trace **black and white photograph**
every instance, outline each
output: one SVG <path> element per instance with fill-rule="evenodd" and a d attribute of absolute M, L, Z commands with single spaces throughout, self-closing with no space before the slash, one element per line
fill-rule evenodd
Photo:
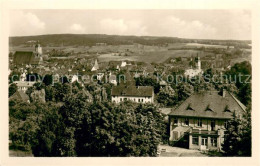
<path fill-rule="evenodd" d="M 251 158 L 253 151 L 252 123 L 253 63 L 252 10 L 246 9 L 76 9 L 61 9 L 13 8 L 8 11 L 8 49 L 8 72 L 5 77 L 8 77 L 8 121 L 8 158 L 33 158 L 66 157 L 94 158 L 123 157 L 122 159 L 141 157 L 150 157 L 164 159 L 171 159 L 173 165 L 176 157 L 190 157 L 194 158 L 219 157 L 226 159 L 230 157 Z"/>

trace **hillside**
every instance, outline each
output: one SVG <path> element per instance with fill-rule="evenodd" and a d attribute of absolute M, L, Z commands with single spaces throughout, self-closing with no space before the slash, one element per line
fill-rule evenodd
<path fill-rule="evenodd" d="M 67 46 L 92 46 L 98 43 L 105 43 L 109 45 L 127 45 L 136 43 L 146 45 L 163 45 L 171 43 L 198 43 L 202 44 L 223 45 L 229 45 L 238 47 L 243 48 L 252 48 L 247 44 L 251 44 L 251 41 L 229 40 L 215 40 L 193 39 L 186 39 L 174 37 L 164 37 L 142 36 L 120 36 L 116 35 L 94 34 L 53 34 L 51 35 L 28 36 L 16 37 L 10 37 L 9 42 L 10 46 L 14 46 L 27 45 L 29 41 L 38 41 L 44 46 L 62 46 L 60 45 Z"/>

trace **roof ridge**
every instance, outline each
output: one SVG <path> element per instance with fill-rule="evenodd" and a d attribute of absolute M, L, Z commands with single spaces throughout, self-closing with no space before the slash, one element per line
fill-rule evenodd
<path fill-rule="evenodd" d="M 246 110 L 247 107 L 237 99 L 234 95 L 229 92 L 228 92 L 237 103 L 243 111 L 247 111 Z M 243 109 L 243 107 L 244 107 L 244 108 Z"/>

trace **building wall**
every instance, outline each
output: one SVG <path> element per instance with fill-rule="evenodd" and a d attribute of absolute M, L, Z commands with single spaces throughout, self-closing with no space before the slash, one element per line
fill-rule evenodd
<path fill-rule="evenodd" d="M 202 127 L 198 126 L 198 118 L 188 118 L 189 120 L 189 126 L 195 129 L 207 130 L 211 130 L 211 120 L 213 119 L 201 118 L 202 122 Z M 172 130 L 173 129 L 178 126 L 188 126 L 186 125 L 185 124 L 185 118 L 183 117 L 175 117 L 178 118 L 178 124 L 176 125 L 174 125 L 174 117 L 171 117 L 170 119 L 170 123 L 171 121 L 173 125 L 172 128 L 173 126 Z M 215 131 L 219 129 L 223 129 L 225 128 L 224 125 L 225 120 L 221 119 L 215 119 Z"/>
<path fill-rule="evenodd" d="M 207 138 L 206 148 L 209 149 L 213 150 L 214 149 L 218 150 L 221 149 L 221 144 L 223 143 L 224 139 L 224 132 L 225 128 L 224 124 L 226 120 L 222 119 L 214 119 L 215 120 L 215 127 L 214 131 L 217 131 L 217 135 L 209 135 L 207 134 L 201 135 L 190 133 L 189 134 L 189 148 L 192 149 L 201 149 L 202 147 L 202 138 Z M 170 130 L 170 134 L 169 141 L 174 141 L 176 136 L 176 132 L 178 132 L 179 131 L 173 131 L 176 127 L 180 126 L 187 127 L 187 125 L 185 123 L 185 117 L 169 117 Z M 214 120 L 212 119 L 206 118 L 201 118 L 202 122 L 202 127 L 198 126 L 198 118 L 188 118 L 189 122 L 189 124 L 188 126 L 192 129 L 199 129 L 205 131 L 211 131 L 211 120 Z M 198 138 L 198 145 L 192 143 L 193 136 Z M 216 142 L 216 146 L 212 146 L 211 138 L 212 140 L 213 138 Z M 178 119 L 178 123 L 176 124 L 174 124 L 174 119 L 176 118 Z M 181 136 L 181 135 L 182 134 L 178 133 L 178 137 Z"/>
<path fill-rule="evenodd" d="M 221 137 L 219 136 L 201 136 L 189 135 L 189 149 L 193 149 L 206 150 L 206 149 L 217 150 L 221 149 L 221 143 L 219 138 Z M 206 144 L 207 145 L 203 147 L 202 144 L 202 139 L 205 138 L 207 139 Z M 195 137 L 198 141 L 198 144 L 193 144 L 193 141 L 192 141 Z M 214 139 L 214 144 L 211 143 L 212 139 Z"/>
<path fill-rule="evenodd" d="M 112 102 L 119 103 L 124 101 L 125 100 L 130 100 L 134 102 L 143 103 L 153 103 L 153 96 L 151 97 L 143 97 L 127 96 L 112 96 Z"/>

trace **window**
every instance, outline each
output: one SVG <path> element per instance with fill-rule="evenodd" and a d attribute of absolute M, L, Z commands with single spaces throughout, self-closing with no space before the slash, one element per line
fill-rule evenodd
<path fill-rule="evenodd" d="M 192 137 L 192 144 L 194 145 L 198 145 L 198 137 Z"/>
<path fill-rule="evenodd" d="M 215 120 L 211 120 L 211 131 L 214 131 L 215 129 Z"/>
<path fill-rule="evenodd" d="M 184 123 L 185 125 L 189 126 L 189 119 L 187 118 L 185 118 Z"/>
<path fill-rule="evenodd" d="M 207 146 L 207 138 L 202 137 L 201 140 L 201 145 L 206 146 Z"/>
<path fill-rule="evenodd" d="M 122 100 L 122 98 L 120 98 L 120 103 Z"/>
<path fill-rule="evenodd" d="M 140 102 L 140 99 L 138 99 L 138 102 Z"/>
<path fill-rule="evenodd" d="M 198 120 L 198 124 L 196 124 L 200 127 L 202 127 L 202 119 L 199 118 Z"/>
<path fill-rule="evenodd" d="M 141 99 L 142 102 L 145 100 Z"/>
<path fill-rule="evenodd" d="M 216 147 L 217 147 L 217 138 L 211 138 L 211 146 Z"/>
<path fill-rule="evenodd" d="M 178 125 L 178 118 L 174 118 L 174 125 Z"/>
<path fill-rule="evenodd" d="M 228 120 L 225 120 L 224 125 L 225 129 L 228 129 Z"/>
<path fill-rule="evenodd" d="M 124 98 L 124 101 L 127 101 L 127 98 Z"/>

